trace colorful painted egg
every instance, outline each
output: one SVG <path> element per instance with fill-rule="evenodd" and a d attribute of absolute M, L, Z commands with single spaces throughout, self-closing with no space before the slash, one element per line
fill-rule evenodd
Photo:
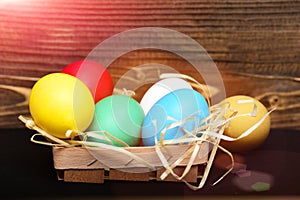
<path fill-rule="evenodd" d="M 128 96 L 122 95 L 112 95 L 105 98 L 98 102 L 95 107 L 95 115 L 93 121 L 87 131 L 95 131 L 95 133 L 104 134 L 100 131 L 104 131 L 112 136 L 118 140 L 120 140 L 130 146 L 136 146 L 139 142 L 141 131 L 142 124 L 144 119 L 144 113 L 141 107 L 137 101 L 132 98 Z M 124 145 L 113 139 L 111 141 L 114 146 L 122 146 Z M 97 139 L 93 140 L 97 142 Z"/>
<path fill-rule="evenodd" d="M 112 94 L 113 90 L 113 82 L 111 77 L 109 73 L 106 69 L 105 67 L 94 61 L 90 60 L 81 60 L 72 63 L 63 69 L 62 72 L 63 73 L 69 74 L 78 78 L 87 85 L 91 92 L 95 103 L 102 99 L 103 98 Z"/>
<path fill-rule="evenodd" d="M 247 130 L 249 129 L 261 120 L 268 112 L 265 106 L 260 102 L 254 98 L 248 96 L 240 95 L 236 95 L 238 96 L 233 96 L 225 99 L 225 100 L 233 111 L 229 110 L 226 114 L 227 119 L 232 115 L 234 111 L 237 111 L 237 115 L 251 113 L 253 112 L 256 106 L 255 116 L 241 116 L 234 119 L 230 121 L 228 127 L 225 129 L 224 134 L 233 138 L 237 138 Z M 251 133 L 245 137 L 235 141 L 222 141 L 220 144 L 229 150 L 235 152 L 242 152 L 251 150 L 256 148 L 262 144 L 265 141 L 269 134 L 270 128 L 270 116 L 267 116 L 263 122 L 255 129 Z"/>
<path fill-rule="evenodd" d="M 31 115 L 35 123 L 41 128 L 50 134 L 59 138 L 67 138 L 66 131 L 71 130 L 85 131 L 92 121 L 94 114 L 94 100 L 89 90 L 84 83 L 75 77 L 62 73 L 52 73 L 43 77 L 36 82 L 32 89 L 29 100 L 29 107 Z"/>
<path fill-rule="evenodd" d="M 144 95 L 140 102 L 141 105 L 146 115 L 154 104 L 160 99 L 167 94 L 175 90 L 184 88 L 191 89 L 192 89 L 191 85 L 189 83 L 182 79 L 176 78 L 168 78 L 159 81 L 150 87 Z"/>
<path fill-rule="evenodd" d="M 176 122 L 190 118 L 190 119 L 180 125 L 167 130 L 164 136 L 164 140 L 169 140 L 181 137 L 186 134 L 185 130 L 191 132 L 200 126 L 201 121 L 206 118 L 209 114 L 209 107 L 204 97 L 198 92 L 194 90 L 190 89 L 179 89 L 167 94 L 154 104 L 146 116 L 143 125 L 142 134 L 143 142 L 145 146 L 151 146 L 155 145 L 155 136 L 159 142 L 160 141 L 160 137 L 163 129 L 167 127 Z"/>

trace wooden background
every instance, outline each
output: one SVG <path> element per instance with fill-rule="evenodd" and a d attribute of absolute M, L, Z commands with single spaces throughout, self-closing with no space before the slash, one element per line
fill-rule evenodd
<path fill-rule="evenodd" d="M 277 105 L 277 109 L 271 116 L 273 128 L 287 128 L 300 129 L 300 1 L 296 0 L 153 0 L 136 0 L 87 0 L 83 1 L 75 0 L 2 0 L 0 6 L 0 128 L 14 128 L 23 127 L 22 123 L 17 120 L 17 116 L 21 114 L 28 114 L 28 97 L 32 86 L 39 78 L 48 73 L 58 71 L 74 61 L 85 58 L 92 49 L 102 41 L 117 33 L 133 28 L 150 26 L 169 28 L 183 33 L 198 41 L 208 52 L 218 67 L 222 75 L 226 89 L 227 96 L 238 94 L 250 95 L 259 99 L 269 108 Z M 173 67 L 182 73 L 193 74 L 184 60 L 165 52 L 155 51 L 137 51 L 125 55 L 116 61 L 108 68 L 115 80 L 132 67 L 145 63 L 156 62 Z"/>

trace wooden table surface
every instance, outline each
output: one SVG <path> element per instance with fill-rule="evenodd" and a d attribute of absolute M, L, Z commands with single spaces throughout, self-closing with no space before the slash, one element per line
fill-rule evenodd
<path fill-rule="evenodd" d="M 142 1 L 134 0 L 113 0 L 109 1 L 99 0 L 27 0 L 17 1 L 0 1 L 0 127 L 5 128 L 9 127 L 14 128 L 23 126 L 17 119 L 18 114 L 28 114 L 28 97 L 32 86 L 40 77 L 48 73 L 59 71 L 69 64 L 80 59 L 85 59 L 91 50 L 104 40 L 120 32 L 131 29 L 145 27 L 161 27 L 171 29 L 185 34 L 195 40 L 205 48 L 218 67 L 223 78 L 227 96 L 238 94 L 245 94 L 258 98 L 268 107 L 277 106 L 277 111 L 272 114 L 272 128 L 292 128 L 299 129 L 300 111 L 299 99 L 300 95 L 300 0 L 210 0 L 146 0 Z M 128 70 L 142 64 L 154 62 L 169 66 L 182 73 L 193 74 L 190 64 L 185 60 L 163 51 L 140 50 L 128 53 L 118 59 L 108 67 L 115 81 Z M 174 45 L 179 45 L 180 41 L 173 39 Z M 182 51 L 194 53 L 188 47 Z"/>

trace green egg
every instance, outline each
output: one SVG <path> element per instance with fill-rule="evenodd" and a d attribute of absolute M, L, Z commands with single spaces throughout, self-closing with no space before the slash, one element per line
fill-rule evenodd
<path fill-rule="evenodd" d="M 141 132 L 141 128 L 143 123 L 144 117 L 144 112 L 142 108 L 138 102 L 132 98 L 128 96 L 122 95 L 111 95 L 99 101 L 95 106 L 95 112 L 93 120 L 87 131 L 93 131 L 99 134 L 104 131 L 114 137 L 130 146 L 134 146 L 138 145 Z M 116 140 L 111 139 L 112 145 L 117 146 L 124 146 Z M 104 142 L 98 139 L 89 139 L 89 141 L 100 142 Z"/>

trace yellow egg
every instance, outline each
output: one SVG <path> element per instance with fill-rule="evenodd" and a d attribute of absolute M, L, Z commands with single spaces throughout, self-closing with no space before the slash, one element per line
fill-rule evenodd
<path fill-rule="evenodd" d="M 78 79 L 70 75 L 62 73 L 52 73 L 43 77 L 36 82 L 32 89 L 29 100 L 29 107 L 31 115 L 35 123 L 41 128 L 50 134 L 59 138 L 68 138 L 65 133 L 69 130 L 76 130 L 83 131 L 88 128 L 93 118 L 95 109 L 93 97 L 86 85 Z"/>
<path fill-rule="evenodd" d="M 249 113 L 252 113 L 255 106 L 257 107 L 256 116 L 241 116 L 234 119 L 230 121 L 229 125 L 224 131 L 224 135 L 234 138 L 238 137 L 251 127 L 262 119 L 266 115 L 268 111 L 262 103 L 255 99 L 248 96 L 239 95 L 233 96 L 225 99 L 225 101 L 229 103 L 231 109 L 238 111 L 237 115 Z M 270 130 L 270 117 L 268 115 L 262 123 L 247 136 L 238 140 L 232 141 L 221 141 L 221 145 L 227 149 L 234 152 L 243 152 L 255 149 L 259 146 L 265 141 L 269 134 Z M 227 120 L 233 113 L 231 110 L 225 113 Z"/>

